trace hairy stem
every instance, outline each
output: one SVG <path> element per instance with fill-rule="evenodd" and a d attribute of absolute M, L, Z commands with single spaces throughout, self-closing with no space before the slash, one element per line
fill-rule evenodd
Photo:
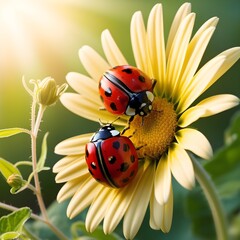
<path fill-rule="evenodd" d="M 49 227 L 58 237 L 58 238 L 62 240 L 66 240 L 67 238 L 63 233 L 50 222 L 48 217 L 47 212 L 44 201 L 42 196 L 40 183 L 37 168 L 37 153 L 36 155 L 37 149 L 37 137 L 41 121 L 46 107 L 41 105 L 39 107 L 37 118 L 35 118 L 36 104 L 35 100 L 34 102 L 33 100 L 32 108 L 32 112 L 31 133 L 32 131 L 31 138 L 32 162 L 33 174 L 35 186 L 35 191 L 38 203 L 42 216 L 43 220 Z"/>
<path fill-rule="evenodd" d="M 217 237 L 218 240 L 227 240 L 229 239 L 228 230 L 228 226 L 222 205 L 215 187 L 209 175 L 208 174 L 198 161 L 192 156 L 193 164 L 196 178 L 202 188 L 211 210 L 215 226 Z"/>
<path fill-rule="evenodd" d="M 39 207 L 43 216 L 43 218 L 47 220 L 48 218 L 46 208 L 42 197 L 40 183 L 38 174 L 37 169 L 37 158 L 36 153 L 37 145 L 36 140 L 37 142 L 37 136 L 39 128 L 41 121 L 45 108 L 40 107 L 38 113 L 38 115 L 36 121 L 34 121 L 35 119 L 35 114 L 36 104 L 37 103 L 33 102 L 32 111 L 32 127 L 31 131 L 32 131 L 31 137 L 32 163 L 34 179 L 35 187 L 36 191 L 36 196 L 38 201 Z"/>
<path fill-rule="evenodd" d="M 0 202 L 0 208 L 10 211 L 13 211 L 11 212 L 19 210 L 19 208 L 13 206 Z M 43 221 L 44 223 L 44 219 L 36 214 L 32 213 L 31 214 L 31 218 L 35 220 Z"/>

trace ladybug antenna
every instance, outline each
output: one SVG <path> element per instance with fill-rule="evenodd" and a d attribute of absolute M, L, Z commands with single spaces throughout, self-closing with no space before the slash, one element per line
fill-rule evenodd
<path fill-rule="evenodd" d="M 112 123 L 104 122 L 99 118 L 99 123 L 101 127 L 103 127 L 107 125 L 111 125 L 119 119 L 120 118 L 118 115 L 118 117 L 111 122 Z"/>
<path fill-rule="evenodd" d="M 101 127 L 105 126 L 107 123 L 105 123 L 99 118 L 98 120 Z"/>
<path fill-rule="evenodd" d="M 114 123 L 121 118 L 120 117 L 119 115 L 117 118 L 113 120 L 110 124 L 112 125 Z"/>

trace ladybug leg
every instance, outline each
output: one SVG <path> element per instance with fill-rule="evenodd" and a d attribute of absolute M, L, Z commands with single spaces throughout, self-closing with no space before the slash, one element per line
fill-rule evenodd
<path fill-rule="evenodd" d="M 133 137 L 134 133 L 135 135 L 136 129 L 132 134 L 127 137 L 129 138 Z"/>
<path fill-rule="evenodd" d="M 136 152 L 137 151 L 146 146 L 147 146 L 147 144 L 143 144 L 145 145 L 142 145 L 136 148 Z"/>
<path fill-rule="evenodd" d="M 128 121 L 128 126 L 123 129 L 121 133 L 122 134 L 123 134 L 130 129 L 130 124 L 133 120 L 134 116 L 131 116 Z M 131 137 L 133 135 L 132 133 Z"/>

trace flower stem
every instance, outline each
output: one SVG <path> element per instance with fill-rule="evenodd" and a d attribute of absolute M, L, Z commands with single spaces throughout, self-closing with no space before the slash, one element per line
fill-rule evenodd
<path fill-rule="evenodd" d="M 226 217 L 222 205 L 215 187 L 209 175 L 208 174 L 199 162 L 192 156 L 191 156 L 195 172 L 195 175 L 197 180 L 202 188 L 211 210 L 215 226 L 217 237 L 218 240 L 228 240 L 229 238 L 228 232 L 227 228 L 228 228 Z"/>
<path fill-rule="evenodd" d="M 48 218 L 46 208 L 42 197 L 40 183 L 37 170 L 37 158 L 36 154 L 37 142 L 36 144 L 37 136 L 41 120 L 45 109 L 41 107 L 39 108 L 38 115 L 36 121 L 35 120 L 35 112 L 36 104 L 37 103 L 33 102 L 32 109 L 32 127 L 31 131 L 32 131 L 31 137 L 32 155 L 32 163 L 34 179 L 35 187 L 36 191 L 35 191 L 39 206 L 40 209 L 44 219 L 47 220 L 48 220 Z"/>
<path fill-rule="evenodd" d="M 33 174 L 35 186 L 35 191 L 38 203 L 42 216 L 43 222 L 45 222 L 49 227 L 56 235 L 59 239 L 63 240 L 67 240 L 67 237 L 57 228 L 50 222 L 48 217 L 46 208 L 42 195 L 40 183 L 37 168 L 37 156 L 36 152 L 37 148 L 37 137 L 40 125 L 46 106 L 40 105 L 38 110 L 37 119 L 35 115 L 36 109 L 36 102 L 34 99 L 32 105 L 31 122 L 31 144 L 32 162 Z"/>

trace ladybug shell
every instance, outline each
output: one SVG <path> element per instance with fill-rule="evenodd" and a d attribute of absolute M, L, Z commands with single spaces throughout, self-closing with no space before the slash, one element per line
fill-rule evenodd
<path fill-rule="evenodd" d="M 147 75 L 137 68 L 132 66 L 127 65 L 123 65 L 121 66 L 117 66 L 107 71 L 107 73 L 108 73 L 115 76 L 115 77 L 129 88 L 132 92 L 136 93 L 144 91 L 152 91 L 152 83 L 153 85 L 152 79 L 150 79 Z"/>
<path fill-rule="evenodd" d="M 117 136 L 95 142 L 91 142 L 86 145 L 86 161 L 90 172 L 95 179 L 99 182 L 107 186 L 118 188 L 122 187 L 129 183 L 133 179 L 137 172 L 138 168 L 138 159 L 136 150 L 133 144 L 129 138 L 122 136 Z"/>
<path fill-rule="evenodd" d="M 130 98 L 135 94 L 141 92 L 150 91 L 152 92 L 153 85 L 153 81 L 145 74 L 142 71 L 135 67 L 127 65 L 117 66 L 107 71 L 102 77 L 99 82 L 99 90 L 100 96 L 105 106 L 106 110 L 114 114 L 122 114 L 126 113 L 126 110 L 129 104 Z"/>

